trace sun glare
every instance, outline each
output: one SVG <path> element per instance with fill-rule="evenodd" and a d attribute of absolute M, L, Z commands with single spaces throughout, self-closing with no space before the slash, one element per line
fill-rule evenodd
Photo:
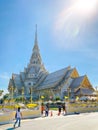
<path fill-rule="evenodd" d="M 56 20 L 55 25 L 55 32 L 56 36 L 60 37 L 60 40 L 64 39 L 64 38 L 68 40 L 75 39 L 75 38 L 78 39 L 84 33 L 87 28 L 86 27 L 90 28 L 89 27 L 91 26 L 93 19 L 94 21 L 97 16 L 98 10 L 98 0 L 69 0 L 71 1 L 68 6 L 67 6 L 63 9 L 62 10 L 59 14 Z M 66 48 L 73 46 L 71 44 L 65 45 L 65 42 L 64 44 Z M 76 48 L 79 44 L 78 43 L 74 43 L 76 46 Z M 60 35 L 61 34 L 63 35 Z M 82 43 L 81 44 L 82 46 Z"/>
<path fill-rule="evenodd" d="M 87 15 L 93 13 L 95 11 L 98 0 L 77 0 L 74 5 L 74 9 L 79 13 L 84 14 L 82 15 Z"/>

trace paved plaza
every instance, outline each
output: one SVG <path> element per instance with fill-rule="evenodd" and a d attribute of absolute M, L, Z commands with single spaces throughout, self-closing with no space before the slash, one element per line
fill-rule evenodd
<path fill-rule="evenodd" d="M 53 116 L 45 117 L 41 117 L 33 119 L 30 119 L 22 120 L 21 125 L 21 127 L 17 127 L 17 125 L 15 129 L 20 130 L 98 130 L 98 114 L 97 112 L 95 113 L 87 113 L 77 114 L 63 116 L 63 115 L 58 116 L 55 112 Z M 0 126 L 0 130 L 13 130 L 13 124 L 14 122 L 10 124 L 2 125 Z"/>

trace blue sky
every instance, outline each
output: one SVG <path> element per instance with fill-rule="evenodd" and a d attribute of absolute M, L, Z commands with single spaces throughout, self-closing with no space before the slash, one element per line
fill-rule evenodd
<path fill-rule="evenodd" d="M 85 0 L 85 3 L 81 2 L 81 0 L 0 0 L 0 89 L 7 90 L 9 80 L 11 77 L 12 73 L 19 73 L 24 70 L 24 66 L 25 68 L 29 62 L 31 56 L 34 43 L 35 27 L 36 23 L 38 27 L 38 42 L 43 62 L 47 70 L 51 72 L 61 69 L 70 65 L 72 67 L 76 67 L 80 75 L 87 75 L 91 83 L 94 87 L 98 85 L 98 51 L 97 53 L 98 47 L 98 0 Z"/>

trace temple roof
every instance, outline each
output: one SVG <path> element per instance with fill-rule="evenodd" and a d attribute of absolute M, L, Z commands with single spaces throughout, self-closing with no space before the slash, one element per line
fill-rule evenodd
<path fill-rule="evenodd" d="M 22 84 L 21 80 L 20 75 L 16 74 L 13 80 L 15 85 L 15 87 L 20 88 L 24 85 Z"/>
<path fill-rule="evenodd" d="M 70 77 L 70 75 L 74 69 L 73 67 L 72 69 L 68 70 L 66 76 L 66 78 Z"/>
<path fill-rule="evenodd" d="M 44 81 L 39 85 L 37 89 L 45 89 L 55 87 L 55 85 L 57 85 L 67 73 L 67 72 L 69 68 L 69 67 L 62 69 L 52 73 L 48 74 Z"/>
<path fill-rule="evenodd" d="M 93 95 L 93 93 L 94 91 L 90 89 L 86 88 L 79 88 L 76 93 L 75 95 L 85 95 L 83 96 L 89 95 Z"/>
<path fill-rule="evenodd" d="M 24 72 L 20 72 L 20 75 L 23 81 L 25 80 L 25 73 Z"/>
<path fill-rule="evenodd" d="M 82 81 L 83 81 L 83 80 L 85 76 L 81 76 L 77 78 L 72 79 L 74 80 L 73 81 L 70 86 L 71 89 L 74 89 L 80 86 Z"/>

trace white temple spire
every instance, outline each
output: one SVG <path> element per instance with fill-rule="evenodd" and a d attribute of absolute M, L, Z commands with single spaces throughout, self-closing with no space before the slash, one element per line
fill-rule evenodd
<path fill-rule="evenodd" d="M 30 66 L 34 65 L 35 67 L 35 65 L 40 67 L 41 69 L 43 65 L 40 53 L 40 50 L 38 45 L 37 34 L 37 25 L 36 23 L 35 33 L 35 37 L 34 46 L 32 50 L 32 53 L 29 66 Z"/>

